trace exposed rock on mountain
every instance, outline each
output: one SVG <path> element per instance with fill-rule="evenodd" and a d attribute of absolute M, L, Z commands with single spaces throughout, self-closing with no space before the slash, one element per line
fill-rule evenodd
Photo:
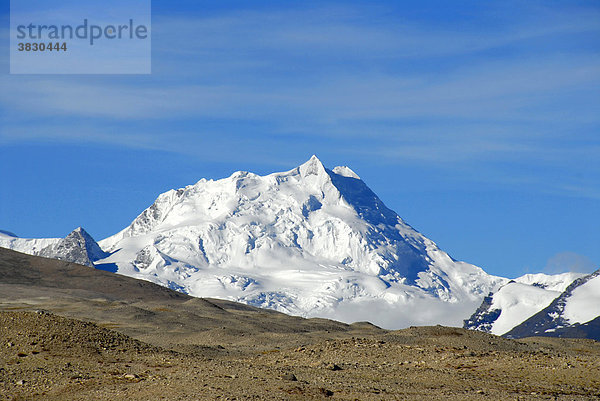
<path fill-rule="evenodd" d="M 64 238 L 54 244 L 48 246 L 39 252 L 39 256 L 63 260 L 92 267 L 95 266 L 93 262 L 108 256 L 109 254 L 103 251 L 96 242 L 83 228 L 79 227 Z"/>

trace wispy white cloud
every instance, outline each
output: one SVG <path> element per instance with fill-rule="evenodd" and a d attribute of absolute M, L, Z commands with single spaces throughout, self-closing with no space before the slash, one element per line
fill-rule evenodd
<path fill-rule="evenodd" d="M 1 100 L 5 107 L 50 114 L 102 116 L 109 118 L 152 118 L 183 117 L 286 118 L 292 115 L 316 119 L 433 117 L 437 116 L 506 118 L 518 115 L 528 119 L 537 119 L 544 110 L 532 114 L 526 108 L 539 103 L 541 97 L 560 95 L 557 91 L 578 86 L 598 85 L 600 81 L 600 58 L 593 52 L 566 54 L 551 49 L 529 55 L 517 52 L 500 57 L 484 57 L 460 60 L 459 64 L 445 66 L 447 60 L 466 54 L 473 54 L 538 38 L 551 38 L 558 35 L 600 32 L 600 12 L 596 9 L 561 11 L 536 6 L 536 19 L 529 17 L 512 18 L 504 23 L 486 30 L 465 30 L 442 28 L 432 24 L 410 22 L 400 16 L 389 16 L 389 9 L 374 7 L 326 7 L 280 11 L 245 11 L 210 17 L 156 18 L 154 25 L 154 70 L 159 72 L 150 79 L 114 80 L 108 79 L 39 78 L 23 79 L 4 77 L 3 86 L 8 88 Z M 421 60 L 433 57 L 440 66 L 433 68 Z M 547 113 L 543 118 L 551 118 L 554 113 Z"/>
<path fill-rule="evenodd" d="M 590 273 L 599 268 L 600 266 L 596 266 L 588 257 L 572 252 L 565 251 L 557 254 L 548 259 L 547 263 L 543 271 L 550 274 L 555 274 L 567 272 L 573 272 Z"/>
<path fill-rule="evenodd" d="M 453 303 L 444 302 L 431 299 L 411 299 L 413 307 L 402 310 L 394 309 L 392 305 L 386 305 L 381 302 L 366 300 L 340 305 L 335 309 L 335 315 L 330 311 L 320 312 L 319 317 L 338 319 L 345 322 L 355 322 L 368 321 L 381 327 L 394 330 L 406 328 L 411 325 L 428 325 L 432 322 L 453 327 L 461 327 L 463 323 L 479 305 L 479 301 L 468 301 Z M 414 310 L 420 310 L 419 316 L 415 315 Z"/>
<path fill-rule="evenodd" d="M 159 50 L 167 52 L 182 52 L 196 54 L 205 50 L 217 50 L 212 56 L 217 58 L 225 54 L 230 58 L 242 57 L 246 60 L 254 52 L 268 51 L 272 56 L 310 50 L 307 55 L 323 52 L 329 55 L 333 52 L 361 58 L 370 55 L 380 58 L 401 57 L 412 58 L 457 55 L 506 46 L 521 41 L 551 36 L 597 31 L 600 27 L 600 11 L 594 8 L 578 9 L 574 8 L 567 11 L 549 7 L 522 5 L 518 15 L 507 8 L 495 19 L 505 19 L 500 24 L 475 30 L 464 27 L 445 27 L 432 23 L 415 22 L 384 7 L 372 5 L 368 7 L 349 6 L 341 7 L 324 6 L 319 8 L 270 11 L 248 11 L 231 13 L 216 17 L 160 18 L 154 25 L 155 30 L 168 34 Z M 172 46 L 173 40 L 195 38 L 184 47 Z"/>
<path fill-rule="evenodd" d="M 593 160 L 600 158 L 598 142 L 589 135 L 600 127 L 598 89 L 600 85 L 600 59 L 596 47 L 571 48 L 572 36 L 590 37 L 600 32 L 600 13 L 596 8 L 559 10 L 538 5 L 515 17 L 507 9 L 494 26 L 461 28 L 411 21 L 401 16 L 391 16 L 383 7 L 349 7 L 240 12 L 208 17 L 156 18 L 153 25 L 154 75 L 150 77 L 100 77 L 0 76 L 0 104 L 6 117 L 0 132 L 0 141 L 36 140 L 92 141 L 146 149 L 161 149 L 184 154 L 199 152 L 208 141 L 214 150 L 233 140 L 241 142 L 252 124 L 261 125 L 269 141 L 303 137 L 305 142 L 338 140 L 338 149 L 396 163 L 416 162 L 447 167 L 467 162 L 528 160 L 533 165 L 565 165 L 570 160 L 592 160 L 592 171 L 598 169 Z M 572 180 L 556 183 L 579 193 L 591 195 L 589 181 Z"/>
<path fill-rule="evenodd" d="M 274 85 L 259 85 L 251 81 L 235 85 L 225 84 L 147 83 L 142 80 L 132 84 L 82 80 L 37 78 L 24 80 L 3 77 L 3 87 L 7 89 L 0 97 L 4 107 L 45 115 L 84 116 L 131 119 L 139 118 L 204 117 L 282 119 L 292 116 L 320 121 L 337 121 L 343 119 L 387 119 L 447 117 L 470 119 L 483 119 L 533 121 L 552 121 L 556 119 L 555 103 L 561 101 L 564 91 L 578 90 L 592 101 L 594 94 L 587 89 L 600 84 L 600 57 L 583 56 L 566 60 L 551 58 L 500 62 L 492 64 L 486 64 L 433 78 L 419 76 L 407 77 L 379 74 L 342 75 L 327 81 L 286 86 Z M 579 120 L 598 122 L 597 113 L 585 107 L 575 111 Z"/>

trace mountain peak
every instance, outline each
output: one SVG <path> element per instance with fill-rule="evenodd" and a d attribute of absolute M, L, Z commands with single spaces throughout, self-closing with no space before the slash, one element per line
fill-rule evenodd
<path fill-rule="evenodd" d="M 314 154 L 309 160 L 298 167 L 298 169 L 302 177 L 306 177 L 312 175 L 322 176 L 323 175 L 327 175 L 327 170 L 319 158 Z"/>
<path fill-rule="evenodd" d="M 77 233 L 78 234 L 85 235 L 83 236 L 87 235 L 89 236 L 89 235 L 81 226 L 73 230 L 69 235 Z"/>
<path fill-rule="evenodd" d="M 78 227 L 70 233 L 64 238 L 60 240 L 56 243 L 48 246 L 40 251 L 40 256 L 48 257 L 73 262 L 92 267 L 94 266 L 94 261 L 109 256 L 99 246 L 96 242 L 82 227 Z"/>
<path fill-rule="evenodd" d="M 90 243 L 95 243 L 95 241 L 91 235 L 82 227 L 80 226 L 75 229 L 70 233 L 68 234 L 66 238 L 70 238 L 75 237 L 81 238 L 84 241 Z"/>
<path fill-rule="evenodd" d="M 118 273 L 140 277 L 198 296 L 234 299 L 249 304 L 307 316 L 323 315 L 340 308 L 352 308 L 359 303 L 394 309 L 394 326 L 399 311 L 413 299 L 427 300 L 451 308 L 478 303 L 481 295 L 496 289 L 505 280 L 488 275 L 476 266 L 454 261 L 434 244 L 407 224 L 392 210 L 349 168 L 327 169 L 316 155 L 294 169 L 262 176 L 239 171 L 227 179 L 199 181 L 193 188 L 174 190 L 162 194 L 125 229 L 99 243 L 111 254 L 96 264 L 115 266 Z M 359 319 L 371 318 L 371 313 L 366 311 Z M 452 317 L 454 325 L 466 316 Z M 189 196 L 176 196 L 185 191 Z"/>
<path fill-rule="evenodd" d="M 310 158 L 308 162 L 317 162 L 321 163 L 320 159 L 314 154 L 310 157 Z"/>

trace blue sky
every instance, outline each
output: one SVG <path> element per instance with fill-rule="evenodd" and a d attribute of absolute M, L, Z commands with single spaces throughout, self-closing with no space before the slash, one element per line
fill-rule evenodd
<path fill-rule="evenodd" d="M 589 270 L 600 265 L 600 20 L 600 5 L 596 2 L 476 2 L 327 2 L 152 1 L 152 75 L 8 75 L 8 3 L 3 1 L 0 86 L 0 227 L 24 237 L 63 236 L 81 224 L 98 240 L 121 230 L 161 192 L 196 182 L 201 178 L 222 178 L 239 169 L 265 173 L 293 168 L 316 153 L 329 168 L 343 163 L 354 169 L 390 208 L 456 258 L 484 267 L 488 272 L 509 277 L 536 271 Z"/>

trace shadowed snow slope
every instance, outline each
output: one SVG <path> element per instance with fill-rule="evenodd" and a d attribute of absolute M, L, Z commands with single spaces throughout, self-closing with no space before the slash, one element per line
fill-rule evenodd
<path fill-rule="evenodd" d="M 314 155 L 309 161 L 291 171 L 261 176 L 246 172 L 237 172 L 227 178 L 215 181 L 202 179 L 197 184 L 163 193 L 124 230 L 100 242 L 101 247 L 112 254 L 96 264 L 117 265 L 119 273 L 148 280 L 198 296 L 223 298 L 304 316 L 327 316 L 347 321 L 366 320 L 391 328 L 414 324 L 436 323 L 457 325 L 475 309 L 485 295 L 509 280 L 489 275 L 478 267 L 452 259 L 432 242 L 407 224 L 381 201 L 349 167 L 326 168 Z"/>

